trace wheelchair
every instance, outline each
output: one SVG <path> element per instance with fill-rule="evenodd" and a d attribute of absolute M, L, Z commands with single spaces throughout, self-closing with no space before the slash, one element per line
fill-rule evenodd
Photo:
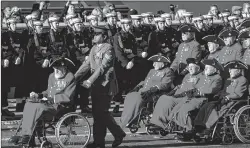
<path fill-rule="evenodd" d="M 51 118 L 41 117 L 36 123 L 36 125 L 33 131 L 33 134 L 30 139 L 27 145 L 20 144 L 24 148 L 32 148 L 36 146 L 35 143 L 35 138 L 36 136 L 40 144 L 40 148 L 51 148 L 53 147 L 52 140 L 49 140 L 49 137 L 51 138 L 55 137 L 57 144 L 62 148 L 84 148 L 88 143 L 90 139 L 91 135 L 91 128 L 89 123 L 85 116 L 79 113 L 73 112 L 75 110 L 70 107 L 63 109 L 59 114 Z M 22 119 L 21 120 L 21 121 L 17 128 L 14 136 L 12 136 L 10 143 L 14 143 L 16 145 L 20 145 L 18 142 L 20 138 L 18 135 L 21 129 Z M 48 136 L 46 135 L 51 133 L 52 132 L 52 136 Z M 52 129 L 52 131 L 50 131 L 47 129 Z"/>

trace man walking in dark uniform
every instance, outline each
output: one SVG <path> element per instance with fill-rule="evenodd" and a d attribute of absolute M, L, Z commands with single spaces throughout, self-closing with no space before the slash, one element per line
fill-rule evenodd
<path fill-rule="evenodd" d="M 110 132 L 111 132 L 115 139 L 111 147 L 116 147 L 120 145 L 123 139 L 126 135 L 119 125 L 117 124 L 112 116 L 108 111 L 110 106 L 111 98 L 115 95 L 117 90 L 115 73 L 114 69 L 115 55 L 114 51 L 111 45 L 107 43 L 108 36 L 107 33 L 107 28 L 98 26 L 94 27 L 95 35 L 93 41 L 95 44 L 91 50 L 89 57 L 81 66 L 75 75 L 77 83 L 81 77 L 85 76 L 88 71 L 91 71 L 91 76 L 87 80 L 83 81 L 81 85 L 87 88 L 91 88 L 92 108 L 94 121 L 93 128 L 93 132 L 94 142 L 88 145 L 87 144 L 87 148 L 105 148 L 105 139 L 106 133 L 108 128 Z"/>

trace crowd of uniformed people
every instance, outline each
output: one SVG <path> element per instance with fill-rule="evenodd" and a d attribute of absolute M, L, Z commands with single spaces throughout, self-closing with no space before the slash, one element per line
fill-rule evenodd
<path fill-rule="evenodd" d="M 228 9 L 219 13 L 216 5 L 211 6 L 211 10 L 208 14 L 194 17 L 192 12 L 181 9 L 176 12 L 167 13 L 161 12 L 155 14 L 148 12 L 140 14 L 134 9 L 129 10 L 127 18 L 121 18 L 121 14 L 115 10 L 115 6 L 111 4 L 106 6 L 102 10 L 98 8 L 94 9 L 91 14 L 83 18 L 78 14 L 74 12 L 74 5 L 67 3 L 61 16 L 50 14 L 48 18 L 41 20 L 45 3 L 41 2 L 38 8 L 21 20 L 28 25 L 21 33 L 16 31 L 16 25 L 22 17 L 11 16 L 12 10 L 8 6 L 4 9 L 7 31 L 2 32 L 1 44 L 2 64 L 1 68 L 2 74 L 2 116 L 15 116 L 8 109 L 7 93 L 12 86 L 16 87 L 16 98 L 37 98 L 41 97 L 53 98 L 52 104 L 69 102 L 75 100 L 74 104 L 79 104 L 82 112 L 93 113 L 94 119 L 94 143 L 88 147 L 105 147 L 106 128 L 108 128 L 115 137 L 113 147 L 120 145 L 125 135 L 123 131 L 115 122 L 113 118 L 108 112 L 111 100 L 115 102 L 114 114 L 118 112 L 120 103 L 124 103 L 124 109 L 121 116 L 121 128 L 132 126 L 145 102 L 154 101 L 155 105 L 150 122 L 154 126 L 165 128 L 170 121 L 176 122 L 186 132 L 194 132 L 201 133 L 212 126 L 232 104 L 231 100 L 246 98 L 249 87 L 250 45 L 250 5 L 246 2 L 243 9 L 239 6 L 234 6 L 231 13 Z M 56 111 L 59 106 L 47 107 L 40 104 L 35 106 L 36 101 L 26 102 L 24 109 L 23 143 L 27 143 L 27 139 L 31 137 L 35 122 L 43 111 Z M 185 116 L 191 111 L 196 109 L 201 109 L 193 122 Z M 46 33 L 43 29 L 43 25 L 46 20 L 50 28 Z M 62 28 L 58 27 L 61 21 L 65 21 L 68 27 Z M 173 20 L 179 20 L 180 24 L 176 26 L 171 25 Z M 213 20 L 223 20 L 223 24 L 213 24 Z M 89 107 L 89 94 L 92 99 L 92 111 Z M 62 82 L 56 75 L 65 74 Z M 107 25 L 101 26 L 97 24 L 101 21 L 105 21 Z M 83 21 L 88 21 L 90 25 L 84 26 Z M 170 10 L 174 10 L 172 4 Z"/>

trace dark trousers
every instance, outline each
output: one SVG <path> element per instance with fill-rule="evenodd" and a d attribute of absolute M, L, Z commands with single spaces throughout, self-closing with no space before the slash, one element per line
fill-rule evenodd
<path fill-rule="evenodd" d="M 89 98 L 88 100 L 89 96 L 89 90 L 85 88 L 80 85 L 77 85 L 76 94 L 77 94 L 76 96 L 77 104 L 79 104 L 81 109 L 83 109 L 89 105 Z M 80 95 L 80 97 L 77 96 Z"/>
<path fill-rule="evenodd" d="M 104 87 L 100 84 L 94 84 L 91 92 L 92 104 L 92 109 L 94 121 L 93 128 L 93 134 L 94 142 L 97 144 L 105 144 L 105 138 L 107 131 L 107 127 L 114 137 L 119 137 L 123 135 L 124 135 L 124 131 L 121 128 L 116 122 L 113 117 L 110 113 L 109 111 L 111 99 L 112 98 L 109 94 L 108 96 L 109 88 L 109 84 L 107 84 L 107 87 Z"/>
<path fill-rule="evenodd" d="M 6 107 L 8 106 L 7 95 L 9 91 L 10 87 L 10 68 L 5 68 L 1 67 L 1 107 L 4 108 L 2 107 Z"/>

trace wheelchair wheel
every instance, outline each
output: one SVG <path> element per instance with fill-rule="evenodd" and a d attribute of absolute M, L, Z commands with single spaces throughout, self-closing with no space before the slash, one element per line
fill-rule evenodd
<path fill-rule="evenodd" d="M 246 105 L 246 106 L 241 107 L 237 112 L 234 118 L 234 130 L 235 134 L 240 141 L 244 143 L 250 143 L 250 105 Z"/>
<path fill-rule="evenodd" d="M 75 113 L 68 113 L 61 118 L 57 124 L 56 127 L 55 133 L 57 142 L 60 146 L 62 148 L 84 148 L 88 143 L 90 139 L 91 134 L 91 130 L 90 125 L 88 121 L 83 115 Z"/>
<path fill-rule="evenodd" d="M 42 142 L 40 146 L 40 148 L 53 148 L 53 146 L 52 142 L 48 141 L 50 140 L 46 140 Z"/>

